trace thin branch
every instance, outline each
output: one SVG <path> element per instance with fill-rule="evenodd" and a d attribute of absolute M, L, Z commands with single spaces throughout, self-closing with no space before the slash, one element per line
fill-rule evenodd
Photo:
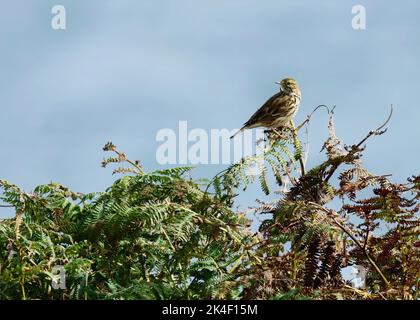
<path fill-rule="evenodd" d="M 373 130 L 369 131 L 369 132 L 364 139 L 361 140 L 355 147 L 356 149 L 360 147 L 364 142 L 372 136 L 375 135 L 380 135 L 386 132 L 388 130 L 386 129 L 382 130 L 382 128 L 384 128 L 390 120 L 392 116 L 393 112 L 393 106 L 391 103 L 391 108 L 390 113 L 386 121 L 381 125 L 377 128 Z"/>
<path fill-rule="evenodd" d="M 296 181 L 294 177 L 292 177 L 288 163 L 285 167 L 284 165 L 283 168 L 287 177 L 292 185 L 295 186 L 296 186 Z"/>
<path fill-rule="evenodd" d="M 327 109 L 328 114 L 330 114 L 330 113 L 335 107 L 330 111 L 330 110 L 327 105 L 321 104 L 323 105 L 318 105 L 307 117 L 296 129 L 298 132 L 305 124 L 309 123 L 310 120 L 312 116 L 319 108 L 323 107 Z"/>
<path fill-rule="evenodd" d="M 176 249 L 172 243 L 172 242 L 169 236 L 163 227 L 162 229 L 161 227 L 161 230 L 169 244 L 173 251 L 176 252 Z"/>
<path fill-rule="evenodd" d="M 303 159 L 303 163 L 306 164 L 309 154 L 309 133 L 307 125 L 305 128 L 305 134 L 306 138 L 305 145 L 305 150 L 304 154 L 305 154 Z"/>
<path fill-rule="evenodd" d="M 300 146 L 300 150 L 299 162 L 301 170 L 301 176 L 304 176 L 305 174 L 305 166 L 302 157 L 302 146 L 300 140 L 298 139 L 297 132 L 298 131 L 294 125 L 293 120 L 291 122 L 292 128 L 292 132 L 294 139 L 294 141 L 295 149 L 298 142 Z"/>

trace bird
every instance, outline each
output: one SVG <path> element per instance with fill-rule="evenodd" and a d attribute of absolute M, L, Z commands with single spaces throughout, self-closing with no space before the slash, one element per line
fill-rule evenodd
<path fill-rule="evenodd" d="M 274 129 L 288 126 L 298 111 L 301 99 L 301 92 L 297 81 L 292 78 L 285 78 L 280 81 L 274 82 L 280 86 L 280 91 L 267 100 L 250 118 L 243 126 L 241 129 L 231 136 L 231 139 L 239 133 L 246 129 L 251 129 L 259 127 L 265 127 L 269 129 Z"/>

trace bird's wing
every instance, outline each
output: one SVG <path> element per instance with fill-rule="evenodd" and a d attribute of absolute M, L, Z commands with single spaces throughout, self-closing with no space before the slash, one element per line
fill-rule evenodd
<path fill-rule="evenodd" d="M 273 120 L 282 115 L 281 108 L 287 101 L 291 97 L 283 92 L 279 92 L 266 101 L 251 117 L 243 126 L 247 128 L 250 128 L 272 122 Z"/>

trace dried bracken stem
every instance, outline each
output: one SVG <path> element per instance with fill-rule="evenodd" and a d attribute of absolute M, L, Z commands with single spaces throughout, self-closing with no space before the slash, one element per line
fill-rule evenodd
<path fill-rule="evenodd" d="M 382 130 L 388 123 L 390 120 L 392 116 L 393 112 L 393 105 L 391 105 L 390 113 L 386 121 L 377 128 L 373 130 L 369 131 L 369 133 L 356 145 L 351 146 L 346 156 L 345 154 L 344 157 L 350 157 L 354 155 L 358 152 L 361 151 L 361 147 L 364 142 L 368 140 L 371 136 L 384 134 L 387 130 L 387 129 Z M 326 181 L 330 181 L 329 180 L 337 169 L 344 161 L 340 161 L 333 164 L 326 178 Z"/>
<path fill-rule="evenodd" d="M 328 106 L 321 104 L 323 105 L 318 105 L 309 115 L 308 114 L 306 118 L 296 129 L 296 131 L 299 131 L 304 125 L 309 124 L 310 120 L 312 116 L 318 109 L 322 108 L 326 108 L 329 115 L 331 111 L 330 110 L 328 107 Z M 335 107 L 334 105 L 334 107 L 333 110 Z"/>
<path fill-rule="evenodd" d="M 384 134 L 387 130 L 387 128 L 383 129 L 388 123 L 390 120 L 392 116 L 393 112 L 393 106 L 391 103 L 390 113 L 388 117 L 384 123 L 377 128 L 373 130 L 369 131 L 365 138 L 362 139 L 355 147 L 355 149 L 357 149 L 368 139 L 372 136 L 375 135 L 380 135 Z"/>

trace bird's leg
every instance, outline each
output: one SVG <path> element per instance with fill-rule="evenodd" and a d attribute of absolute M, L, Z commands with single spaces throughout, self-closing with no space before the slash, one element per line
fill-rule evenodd
<path fill-rule="evenodd" d="M 297 137 L 297 134 L 298 128 L 295 127 L 293 121 L 292 119 L 289 124 L 284 126 L 285 127 L 281 127 L 287 130 L 292 134 L 293 138 Z"/>
<path fill-rule="evenodd" d="M 276 135 L 280 138 L 278 139 L 282 138 L 282 137 L 281 133 L 276 129 L 278 128 L 274 128 L 272 129 L 275 134 L 278 134 Z"/>

